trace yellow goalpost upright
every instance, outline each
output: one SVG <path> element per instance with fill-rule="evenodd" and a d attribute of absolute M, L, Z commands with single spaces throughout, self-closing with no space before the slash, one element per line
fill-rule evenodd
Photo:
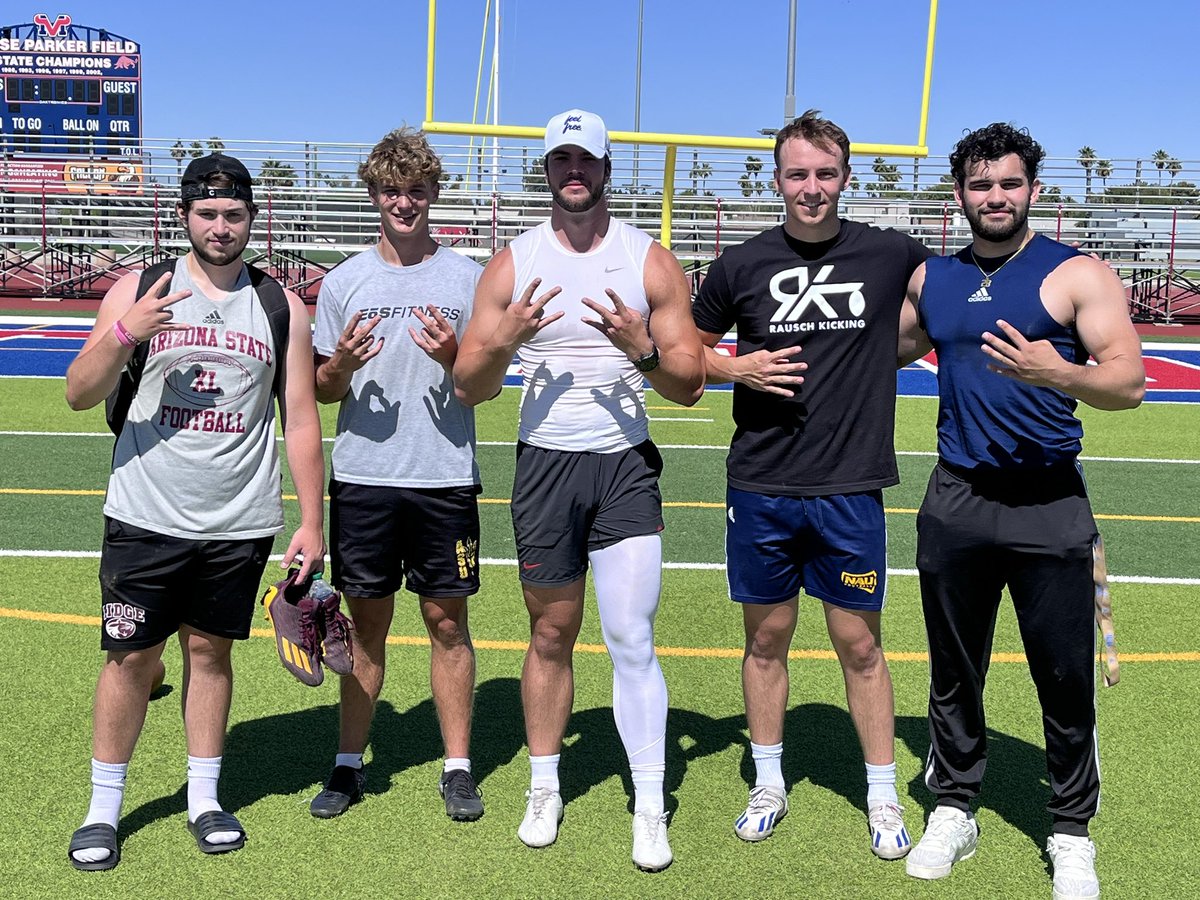
<path fill-rule="evenodd" d="M 666 147 L 662 191 L 662 244 L 670 248 L 675 166 L 678 147 L 772 151 L 774 146 L 773 138 L 623 131 L 609 131 L 609 137 L 613 143 L 656 145 Z M 435 112 L 435 73 L 437 14 L 438 0 L 428 0 L 427 69 L 425 112 L 422 128 L 426 133 L 482 137 L 538 140 L 544 136 L 544 126 L 522 126 L 438 121 Z M 925 157 L 929 155 L 926 142 L 938 5 L 939 0 L 930 0 L 920 111 L 916 143 L 851 143 L 851 153 L 855 155 Z"/>

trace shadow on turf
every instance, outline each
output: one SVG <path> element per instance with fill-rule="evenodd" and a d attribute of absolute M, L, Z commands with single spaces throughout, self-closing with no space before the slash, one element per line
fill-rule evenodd
<path fill-rule="evenodd" d="M 852 720 L 845 709 L 825 704 L 815 703 L 794 706 L 785 717 L 783 772 L 789 786 L 805 780 L 840 795 L 866 813 L 862 754 Z M 1044 750 L 1023 740 L 988 728 L 988 771 L 979 803 L 1028 836 L 1036 845 L 1043 845 L 1052 821 L 1044 806 L 1050 799 Z M 896 718 L 896 736 L 918 759 L 925 760 L 930 746 L 927 719 L 901 716 Z M 936 803 L 920 772 L 909 781 L 909 792 L 922 806 L 926 817 Z M 753 784 L 755 770 L 747 747 L 740 773 L 748 785 Z"/>
<path fill-rule="evenodd" d="M 337 740 L 338 712 L 336 703 L 240 722 L 231 729 L 226 740 L 219 796 L 225 809 L 234 813 L 266 797 L 315 790 L 329 774 Z M 402 712 L 385 700 L 378 703 L 373 721 L 366 793 L 386 793 L 394 774 L 442 760 L 443 748 L 433 700 L 427 699 Z M 525 745 L 518 681 L 510 678 L 486 681 L 477 687 L 472 771 L 480 782 L 500 766 L 510 762 Z M 176 793 L 149 801 L 123 816 L 120 829 L 123 840 L 157 820 L 186 813 L 186 782 Z"/>
<path fill-rule="evenodd" d="M 220 792 L 225 808 L 233 813 L 267 796 L 297 794 L 325 781 L 337 735 L 337 706 L 333 704 L 237 723 L 228 735 Z M 789 786 L 805 781 L 838 794 L 865 812 L 862 757 L 852 720 L 843 708 L 814 702 L 791 707 L 785 718 L 783 773 Z M 1040 845 L 1049 831 L 1050 819 L 1044 804 L 1049 798 L 1043 749 L 989 728 L 989 772 L 980 802 Z M 378 704 L 371 732 L 372 756 L 366 792 L 385 794 L 395 773 L 441 761 L 443 750 L 433 701 L 427 699 L 402 712 L 385 700 Z M 560 767 L 563 799 L 567 804 L 617 774 L 629 798 L 634 795 L 628 765 L 610 707 L 577 710 L 569 721 Z M 747 787 L 754 782 L 754 769 L 746 737 L 744 714 L 716 719 L 690 709 L 670 708 L 667 729 L 667 806 L 674 812 L 676 795 L 691 761 L 740 745 L 745 748 L 739 774 Z M 525 739 L 519 684 L 516 678 L 496 678 L 477 687 L 473 733 L 472 771 L 481 784 L 495 771 L 524 753 Z M 123 839 L 158 819 L 186 813 L 186 783 L 174 794 L 145 803 L 121 819 Z M 928 730 L 925 718 L 897 717 L 896 736 L 920 760 L 928 751 Z M 910 792 L 929 814 L 934 802 L 919 773 L 910 782 Z"/>

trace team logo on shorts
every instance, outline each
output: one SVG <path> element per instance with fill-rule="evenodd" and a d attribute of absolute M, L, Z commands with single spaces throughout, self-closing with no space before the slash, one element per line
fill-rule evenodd
<path fill-rule="evenodd" d="M 877 571 L 873 570 L 869 572 L 860 574 L 841 572 L 841 580 L 844 585 L 861 590 L 869 594 L 873 594 L 876 589 L 878 581 Z"/>
<path fill-rule="evenodd" d="M 477 559 L 478 541 L 474 539 L 468 539 L 456 541 L 456 560 L 458 571 L 458 578 L 467 579 L 473 575 L 477 568 L 478 563 Z"/>
<path fill-rule="evenodd" d="M 137 624 L 145 622 L 145 611 L 138 607 L 125 603 L 105 603 L 102 609 L 102 616 L 105 632 L 115 640 L 126 640 L 134 636 L 137 630 Z"/>

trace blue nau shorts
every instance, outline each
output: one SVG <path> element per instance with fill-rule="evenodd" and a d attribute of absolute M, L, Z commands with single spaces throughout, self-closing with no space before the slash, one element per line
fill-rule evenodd
<path fill-rule="evenodd" d="M 807 594 L 840 607 L 864 611 L 882 611 L 886 592 L 886 528 L 881 490 L 816 497 L 768 495 L 727 488 L 726 555 L 730 599 L 741 603 L 774 604 L 792 599 L 803 588 Z"/>

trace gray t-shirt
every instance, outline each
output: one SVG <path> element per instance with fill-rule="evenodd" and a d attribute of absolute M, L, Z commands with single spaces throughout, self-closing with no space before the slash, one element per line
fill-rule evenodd
<path fill-rule="evenodd" d="M 461 339 L 472 309 L 475 286 L 483 270 L 477 263 L 449 249 L 439 248 L 431 258 L 413 266 L 394 266 L 384 261 L 375 247 L 344 262 L 324 277 L 317 303 L 314 346 L 319 354 L 330 357 L 353 312 L 362 311 L 364 323 L 375 315 L 383 317 L 372 333 L 385 341 L 381 353 L 353 374 L 348 392 L 340 406 L 332 462 L 333 475 L 338 481 L 356 484 L 416 488 L 430 488 L 479 485 L 479 473 L 474 454 L 476 437 L 473 411 L 457 401 L 450 376 L 413 341 L 407 330 L 423 328 L 412 308 L 436 307 Z"/>
<path fill-rule="evenodd" d="M 189 326 L 183 330 L 161 332 L 149 340 L 146 364 L 125 425 L 117 441 L 104 510 L 106 516 L 149 530 L 189 540 L 246 540 L 273 535 L 283 528 L 279 459 L 274 438 L 275 408 L 271 391 L 275 367 L 285 363 L 275 357 L 271 328 L 244 267 L 235 288 L 221 301 L 207 298 L 190 276 L 187 257 L 177 262 L 169 291 L 191 290 L 193 295 L 172 305 L 173 322 Z"/>

